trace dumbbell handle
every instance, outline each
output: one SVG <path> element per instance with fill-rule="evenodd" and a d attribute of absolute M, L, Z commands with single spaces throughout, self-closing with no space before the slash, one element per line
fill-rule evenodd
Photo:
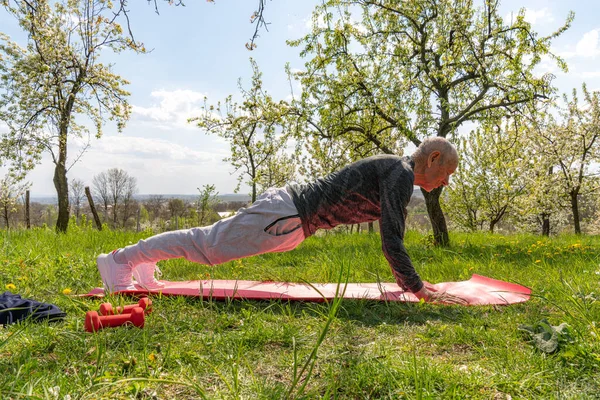
<path fill-rule="evenodd" d="M 152 301 L 147 297 L 141 298 L 137 304 L 116 307 L 114 310 L 111 303 L 101 303 L 99 310 L 99 314 L 103 316 L 109 315 L 122 314 L 129 314 L 136 307 L 141 307 L 146 313 L 150 313 L 152 308 Z"/>
<path fill-rule="evenodd" d="M 121 326 L 125 324 L 130 323 L 140 328 L 144 327 L 145 317 L 144 310 L 140 307 L 134 307 L 129 314 L 124 314 L 101 316 L 95 311 L 89 311 L 86 313 L 85 328 L 87 332 L 94 332 L 102 328 Z"/>

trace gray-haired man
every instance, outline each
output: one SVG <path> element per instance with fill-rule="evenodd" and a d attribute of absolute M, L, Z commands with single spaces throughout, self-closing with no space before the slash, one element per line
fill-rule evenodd
<path fill-rule="evenodd" d="M 379 220 L 383 252 L 390 265 L 396 281 L 403 289 L 413 292 L 419 299 L 463 304 L 463 299 L 426 288 L 414 268 L 403 243 L 407 208 L 415 184 L 428 192 L 447 183 L 458 164 L 458 156 L 455 147 L 443 137 L 425 139 L 410 158 L 391 155 L 379 155 L 366 158 L 311 183 L 290 185 L 284 188 L 269 189 L 249 207 L 240 209 L 236 215 L 219 221 L 213 225 L 159 234 L 108 254 L 101 254 L 97 260 L 98 268 L 105 286 L 110 292 L 134 289 L 132 275 L 139 285 L 152 289 L 160 288 L 162 284 L 154 278 L 157 261 L 182 257 L 190 261 L 213 265 L 236 259 L 269 252 L 290 251 L 319 229 L 329 229 L 341 224 L 353 224 Z"/>

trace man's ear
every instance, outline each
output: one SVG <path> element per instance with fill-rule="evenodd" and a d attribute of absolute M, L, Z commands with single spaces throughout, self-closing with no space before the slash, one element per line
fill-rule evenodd
<path fill-rule="evenodd" d="M 436 161 L 440 158 L 441 154 L 441 152 L 436 150 L 436 151 L 431 152 L 429 156 L 428 155 L 427 163 L 428 167 L 431 167 L 434 161 Z"/>

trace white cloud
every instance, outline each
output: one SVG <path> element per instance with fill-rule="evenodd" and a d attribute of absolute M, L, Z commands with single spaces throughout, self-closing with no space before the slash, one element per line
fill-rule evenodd
<path fill-rule="evenodd" d="M 85 163 L 75 166 L 72 176 L 78 176 L 91 183 L 91 178 L 99 172 L 115 167 L 122 168 L 137 179 L 140 193 L 174 194 L 197 194 L 196 188 L 206 184 L 216 184 L 220 193 L 231 193 L 235 184 L 235 177 L 231 175 L 231 166 L 221 160 L 225 155 L 214 151 L 210 154 L 181 146 L 171 145 L 164 141 L 154 141 L 134 140 L 129 148 L 114 148 L 114 142 L 105 147 L 112 148 L 112 153 L 106 153 L 101 149 L 95 149 L 85 156 Z M 142 144 L 142 149 L 136 148 L 136 144 Z"/>
<path fill-rule="evenodd" d="M 567 51 L 559 53 L 560 56 L 566 59 L 576 57 L 591 58 L 595 57 L 600 54 L 599 31 L 598 29 L 594 29 L 585 33 L 583 36 L 577 43 L 574 48 L 574 52 L 572 46 L 570 47 L 571 51 Z"/>
<path fill-rule="evenodd" d="M 549 56 L 544 54 L 541 58 L 540 62 L 536 67 L 540 72 L 545 73 L 551 73 L 555 75 L 561 73 L 562 73 L 557 64 L 556 61 Z"/>
<path fill-rule="evenodd" d="M 583 72 L 581 73 L 581 77 L 586 78 L 596 78 L 600 77 L 600 71 L 593 71 L 589 72 Z"/>
<path fill-rule="evenodd" d="M 304 25 L 305 30 L 309 31 L 312 30 L 313 26 L 313 18 L 314 17 L 310 16 L 303 19 Z"/>
<path fill-rule="evenodd" d="M 594 57 L 600 54 L 599 39 L 599 33 L 598 29 L 594 29 L 584 34 L 581 40 L 577 43 L 576 48 L 576 54 L 583 57 Z"/>
<path fill-rule="evenodd" d="M 140 193 L 177 194 L 197 194 L 196 188 L 206 184 L 215 184 L 219 193 L 231 193 L 236 185 L 236 175 L 232 175 L 233 167 L 222 160 L 229 155 L 229 144 L 220 137 L 204 135 L 201 130 L 190 124 L 191 130 L 182 131 L 181 126 L 188 125 L 184 120 L 201 108 L 194 104 L 203 99 L 200 94 L 190 91 L 169 92 L 157 91 L 154 96 L 160 100 L 154 107 L 138 108 L 137 119 L 128 124 L 127 131 L 132 134 L 113 134 L 107 133 L 99 140 L 91 139 L 91 146 L 80 159 L 68 172 L 69 179 L 79 178 L 90 186 L 95 175 L 110 168 L 121 168 L 137 179 Z M 27 180 L 33 183 L 32 192 L 35 196 L 46 195 L 54 195 L 55 191 L 52 179 L 54 167 L 49 156 L 45 154 L 40 165 L 28 174 Z M 87 142 L 86 138 L 71 137 L 69 143 L 70 162 L 75 159 Z M 156 129 L 158 125 L 167 130 Z"/>
<path fill-rule="evenodd" d="M 212 142 L 196 147 L 181 145 L 168 140 L 119 135 L 105 135 L 99 140 L 93 140 L 90 148 L 79 162 L 75 164 L 68 174 L 69 179 L 79 178 L 87 185 L 91 185 L 95 175 L 110 168 L 121 168 L 138 180 L 139 193 L 176 194 L 197 194 L 196 188 L 206 184 L 215 184 L 219 193 L 231 193 L 235 185 L 236 176 L 231 174 L 234 169 L 222 159 L 228 155 L 228 146 L 219 146 Z M 27 180 L 32 182 L 34 195 L 55 195 L 52 179 L 53 166 L 49 157 L 45 154 L 42 164 L 28 175 Z M 83 141 L 71 141 L 69 151 L 74 155 Z M 211 148 L 210 152 L 198 149 Z"/>
<path fill-rule="evenodd" d="M 302 20 L 304 21 L 304 26 L 306 30 L 311 31 L 313 30 L 313 27 L 320 28 L 325 28 L 327 25 L 324 18 L 323 14 L 319 14 L 315 21 L 315 19 L 314 15 L 312 15 Z M 316 27 L 315 25 L 316 22 Z"/>
<path fill-rule="evenodd" d="M 533 25 L 540 23 L 549 23 L 554 21 L 555 19 L 550 9 L 546 7 L 538 10 L 525 8 L 525 13 L 524 17 L 526 21 Z M 509 24 L 513 22 L 518 14 L 517 12 L 512 12 L 507 14 L 504 18 L 505 23 Z"/>
<path fill-rule="evenodd" d="M 84 20 L 79 18 L 79 16 L 75 14 L 71 13 L 68 14 L 63 16 L 63 21 L 67 24 L 72 27 L 74 26 L 78 26 L 79 24 L 84 22 Z"/>
<path fill-rule="evenodd" d="M 525 20 L 533 25 L 539 22 L 553 22 L 554 18 L 550 10 L 546 7 L 538 10 L 530 9 L 525 9 Z"/>
<path fill-rule="evenodd" d="M 555 59 L 548 55 L 541 55 L 539 63 L 535 67 L 535 72 L 543 74 L 549 73 L 553 75 L 560 75 L 565 73 L 560 69 Z M 523 65 L 530 65 L 532 60 L 532 55 L 525 55 L 523 58 Z"/>
<path fill-rule="evenodd" d="M 302 18 L 295 14 L 287 14 L 288 17 L 291 22 L 286 25 L 288 32 L 294 35 L 303 35 L 313 28 L 310 22 L 312 18 L 312 14 L 308 14 L 308 15 Z M 294 37 L 295 39 L 298 37 Z"/>
<path fill-rule="evenodd" d="M 228 163 L 221 161 L 221 155 L 215 155 L 213 160 L 201 162 L 186 162 L 176 159 L 176 154 L 164 158 L 157 155 L 150 157 L 140 157 L 130 153 L 105 153 L 97 148 L 92 148 L 84 157 L 82 161 L 74 165 L 68 173 L 68 179 L 80 179 L 87 185 L 91 186 L 93 178 L 97 174 L 110 168 L 120 168 L 137 179 L 140 194 L 197 194 L 197 188 L 205 184 L 215 184 L 220 194 L 232 193 L 236 183 L 236 176 L 232 175 L 233 169 Z M 46 155 L 41 165 L 27 175 L 27 181 L 33 183 L 32 192 L 33 196 L 55 195 L 55 190 L 52 182 L 54 167 Z"/>
<path fill-rule="evenodd" d="M 318 14 L 318 16 L 311 15 L 307 17 L 302 20 L 304 24 L 304 30 L 309 32 L 313 30 L 313 28 L 326 28 L 327 24 L 325 18 L 323 14 Z M 356 28 L 362 33 L 366 33 L 367 31 L 366 27 L 360 22 L 360 13 L 355 13 L 350 16 L 348 21 L 344 15 L 343 19 L 338 15 L 334 14 L 334 15 L 330 23 L 334 24 L 343 20 L 348 22 Z"/>
<path fill-rule="evenodd" d="M 156 127 L 163 129 L 184 128 L 190 129 L 196 127 L 186 121 L 190 118 L 199 116 L 201 113 L 205 94 L 189 90 L 178 90 L 172 91 L 158 90 L 150 93 L 152 97 L 159 100 L 158 104 L 148 107 L 144 107 L 133 105 L 132 108 L 133 113 L 136 118 L 149 121 L 156 123 Z"/>
<path fill-rule="evenodd" d="M 223 156 L 214 152 L 203 152 L 162 139 L 155 139 L 139 137 L 123 136 L 107 136 L 92 144 L 93 151 L 98 151 L 104 154 L 125 155 L 138 158 L 155 158 L 164 161 L 175 161 L 183 163 L 190 163 L 199 164 L 212 162 L 220 160 Z"/>

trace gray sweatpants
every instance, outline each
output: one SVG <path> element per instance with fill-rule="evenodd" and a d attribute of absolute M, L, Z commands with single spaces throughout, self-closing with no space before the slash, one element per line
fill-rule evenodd
<path fill-rule="evenodd" d="M 211 265 L 219 264 L 232 260 L 269 252 L 282 252 L 295 249 L 305 238 L 298 212 L 286 188 L 270 188 L 249 207 L 240 209 L 235 215 L 221 220 L 210 226 L 194 228 L 162 233 L 140 241 L 136 244 L 128 246 L 120 250 L 127 261 L 137 265 L 141 263 L 153 263 L 163 260 L 182 257 L 190 261 Z"/>

